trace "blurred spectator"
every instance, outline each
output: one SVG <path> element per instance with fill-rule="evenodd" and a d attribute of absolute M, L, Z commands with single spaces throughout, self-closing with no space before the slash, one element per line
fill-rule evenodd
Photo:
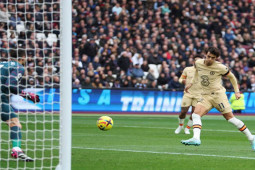
<path fill-rule="evenodd" d="M 81 60 L 83 69 L 84 68 L 86 68 L 90 62 L 90 60 L 86 54 L 83 54 Z"/>
<path fill-rule="evenodd" d="M 140 67 L 143 63 L 143 59 L 141 54 L 135 53 L 133 57 L 132 56 L 132 61 L 134 66 L 137 64 L 139 64 Z"/>
<path fill-rule="evenodd" d="M 94 58 L 93 64 L 92 62 L 94 68 L 97 68 L 101 66 L 99 62 L 99 58 L 100 57 L 96 56 Z"/>
<path fill-rule="evenodd" d="M 112 12 L 117 15 L 119 15 L 121 13 L 122 9 L 123 8 L 121 8 L 119 3 L 115 3 L 117 4 L 112 8 Z"/>
<path fill-rule="evenodd" d="M 131 79 L 131 87 L 136 87 L 136 86 L 138 82 L 139 80 L 140 82 L 140 79 L 132 78 Z"/>
<path fill-rule="evenodd" d="M 160 7 L 163 6 L 164 3 L 163 0 L 157 0 L 154 4 L 154 10 L 156 10 Z"/>
<path fill-rule="evenodd" d="M 128 79 L 124 79 L 121 85 L 121 87 L 127 88 L 132 87 L 131 83 Z"/>
<path fill-rule="evenodd" d="M 60 80 L 59 76 L 54 76 L 53 79 L 53 88 L 59 88 L 60 86 Z"/>
<path fill-rule="evenodd" d="M 85 81 L 82 81 L 81 84 L 81 88 L 84 89 L 88 89 L 93 88 L 90 77 L 85 77 Z"/>
<path fill-rule="evenodd" d="M 94 61 L 93 60 L 96 55 L 98 50 L 99 49 L 97 44 L 96 44 L 94 39 L 92 37 L 89 42 L 87 42 L 81 50 L 82 53 L 88 55 L 88 56 L 90 59 L 90 61 Z"/>
<path fill-rule="evenodd" d="M 155 65 L 160 64 L 161 64 L 161 62 L 160 58 L 159 58 L 157 53 L 154 53 L 153 55 L 149 57 L 148 62 L 150 64 L 157 64 Z"/>
<path fill-rule="evenodd" d="M 168 80 L 165 75 L 164 73 L 160 73 L 160 74 L 157 80 L 157 85 L 164 87 L 168 84 Z"/>
<path fill-rule="evenodd" d="M 170 13 L 171 11 L 169 8 L 168 3 L 165 3 L 161 8 L 161 12 L 163 15 L 167 13 Z"/>
<path fill-rule="evenodd" d="M 103 85 L 100 81 L 99 77 L 95 77 L 93 82 L 92 83 L 93 88 L 103 88 Z"/>
<path fill-rule="evenodd" d="M 127 71 L 130 65 L 130 59 L 128 58 L 128 54 L 125 52 L 124 51 L 118 61 L 118 64 L 120 68 L 121 69 L 125 71 L 127 74 Z"/>
<path fill-rule="evenodd" d="M 41 78 L 39 78 L 38 81 L 37 85 L 36 83 L 36 88 L 45 88 L 44 85 L 44 80 Z"/>
<path fill-rule="evenodd" d="M 250 68 L 255 67 L 255 56 L 252 56 L 249 61 L 248 64 L 248 65 Z"/>
<path fill-rule="evenodd" d="M 29 77 L 27 88 L 35 88 L 36 84 L 35 79 L 31 77 L 30 79 Z"/>
<path fill-rule="evenodd" d="M 168 88 L 173 91 L 175 91 L 181 88 L 181 84 L 179 83 L 178 78 L 179 77 L 175 76 L 174 77 L 170 82 Z"/>
<path fill-rule="evenodd" d="M 140 67 L 138 63 L 136 64 L 135 65 L 131 72 L 132 77 L 137 78 L 142 78 L 144 76 L 144 72 L 143 71 Z"/>
<path fill-rule="evenodd" d="M 74 87 L 72 88 L 75 88 L 80 89 L 81 87 L 80 80 L 79 79 L 75 79 L 75 80 L 72 86 Z"/>
<path fill-rule="evenodd" d="M 147 60 L 144 60 L 141 66 L 141 68 L 144 72 L 148 72 L 149 70 L 149 68 Z"/>
<path fill-rule="evenodd" d="M 149 82 L 153 82 L 155 79 L 156 81 L 156 79 L 154 75 L 154 70 L 152 69 L 150 69 L 146 77 L 146 78 Z"/>
<path fill-rule="evenodd" d="M 51 76 L 46 76 L 44 79 L 44 87 L 47 88 L 52 88 L 53 87 L 52 80 L 50 77 Z"/>
<path fill-rule="evenodd" d="M 255 76 L 253 75 L 250 80 L 251 84 L 251 89 L 250 90 L 254 92 L 255 92 Z"/>
<path fill-rule="evenodd" d="M 228 79 L 228 81 L 226 81 L 225 85 L 226 91 L 233 91 L 233 88 L 231 83 Z"/>
<path fill-rule="evenodd" d="M 112 87 L 115 88 L 120 88 L 121 87 L 120 83 L 120 79 L 116 79 L 113 84 Z"/>
<path fill-rule="evenodd" d="M 155 80 L 150 83 L 149 84 L 148 88 L 157 89 L 158 88 L 157 84 L 157 80 Z"/>
<path fill-rule="evenodd" d="M 165 1 L 161 0 L 149 1 L 116 1 L 88 0 L 82 1 L 72 0 L 73 4 L 72 36 L 73 48 L 72 54 L 73 66 L 73 83 L 78 78 L 81 85 L 85 77 L 89 77 L 93 83 L 98 74 L 102 87 L 108 87 L 105 74 L 110 70 L 119 76 L 122 69 L 126 74 L 121 76 L 120 85 L 130 87 L 138 80 L 128 78 L 138 62 L 143 72 L 149 72 L 150 67 L 154 69 L 154 74 L 163 72 L 167 79 L 170 90 L 178 88 L 171 85 L 174 81 L 174 77 L 180 75 L 184 67 L 192 65 L 194 56 L 210 45 L 217 47 L 221 50 L 221 62 L 229 66 L 235 75 L 243 90 L 253 89 L 248 80 L 255 72 L 255 55 L 254 51 L 255 45 L 255 22 L 252 18 L 255 5 L 250 1 L 194 1 Z M 56 0 L 52 3 L 43 5 L 42 1 L 38 1 L 35 5 L 31 5 L 29 1 L 19 1 L 20 5 L 16 6 L 2 2 L 1 11 L 12 11 L 12 13 L 19 11 L 19 15 L 10 15 L 9 22 L 1 22 L 0 27 L 1 60 L 7 60 L 6 49 L 15 47 L 27 48 L 27 69 L 28 75 L 37 75 L 34 86 L 39 87 L 44 84 L 54 83 L 54 87 L 58 87 L 59 81 L 60 45 L 59 38 L 59 4 L 60 0 Z M 58 38 L 52 42 L 47 40 L 48 36 L 53 33 Z M 153 83 L 156 88 L 155 81 L 146 76 L 140 76 L 140 78 L 148 81 Z M 29 84 L 29 77 L 21 83 Z M 25 30 L 18 30 L 19 26 L 24 26 Z M 43 33 L 46 38 L 39 38 Z M 26 7 L 25 11 L 20 7 Z M 100 71 L 96 70 L 100 67 Z M 149 65 L 153 64 L 158 66 Z"/>
<path fill-rule="evenodd" d="M 251 89 L 251 83 L 247 76 L 245 75 L 244 75 L 241 80 L 240 85 L 240 90 L 246 90 Z"/>
<path fill-rule="evenodd" d="M 105 79 L 105 82 L 106 80 L 109 84 L 109 82 L 113 83 L 115 80 L 115 79 L 112 74 L 112 72 L 110 69 L 107 73 L 107 75 Z"/>

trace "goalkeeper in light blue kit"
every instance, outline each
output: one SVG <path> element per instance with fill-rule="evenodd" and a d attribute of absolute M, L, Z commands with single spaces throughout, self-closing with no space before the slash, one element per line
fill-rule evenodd
<path fill-rule="evenodd" d="M 21 138 L 22 140 L 21 129 L 22 127 L 17 116 L 14 112 L 13 108 L 10 104 L 10 95 L 12 94 L 16 94 L 34 102 L 35 103 L 40 101 L 39 96 L 32 93 L 27 93 L 21 90 L 18 85 L 20 80 L 24 74 L 25 70 L 23 66 L 25 63 L 25 52 L 20 50 L 11 50 L 10 53 L 10 57 L 11 61 L 8 61 L 0 62 L 1 82 L 1 117 L 2 121 L 6 122 L 7 124 L 10 128 L 10 140 L 11 138 L 13 148 L 12 149 L 11 156 L 27 162 L 33 161 L 33 159 L 29 157 L 22 151 L 21 146 Z"/>

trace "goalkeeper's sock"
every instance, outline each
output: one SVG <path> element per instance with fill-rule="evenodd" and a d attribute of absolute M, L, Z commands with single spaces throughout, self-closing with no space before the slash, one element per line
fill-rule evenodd
<path fill-rule="evenodd" d="M 10 139 L 11 137 L 12 145 L 13 147 L 17 147 L 21 148 L 21 136 L 22 138 L 21 134 L 21 130 L 18 126 L 14 126 L 10 128 L 11 130 Z"/>
<path fill-rule="evenodd" d="M 254 137 L 244 123 L 240 120 L 235 117 L 232 118 L 227 121 L 231 123 L 239 129 L 239 130 L 245 134 L 250 142 L 252 142 L 254 139 Z"/>
<path fill-rule="evenodd" d="M 193 124 L 193 138 L 199 140 L 200 140 L 200 135 L 202 126 L 201 117 L 201 116 L 195 113 L 192 114 Z"/>

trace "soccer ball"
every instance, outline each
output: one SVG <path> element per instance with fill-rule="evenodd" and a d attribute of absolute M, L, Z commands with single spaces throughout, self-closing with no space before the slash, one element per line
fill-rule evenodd
<path fill-rule="evenodd" d="M 101 116 L 97 121 L 97 125 L 100 130 L 106 131 L 111 129 L 113 125 L 113 121 L 111 117 L 107 116 Z"/>

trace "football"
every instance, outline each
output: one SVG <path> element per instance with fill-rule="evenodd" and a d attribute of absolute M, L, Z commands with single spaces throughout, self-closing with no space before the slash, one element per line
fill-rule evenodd
<path fill-rule="evenodd" d="M 113 125 L 113 121 L 111 117 L 107 116 L 101 116 L 97 121 L 97 125 L 100 130 L 106 131 L 111 129 Z"/>

